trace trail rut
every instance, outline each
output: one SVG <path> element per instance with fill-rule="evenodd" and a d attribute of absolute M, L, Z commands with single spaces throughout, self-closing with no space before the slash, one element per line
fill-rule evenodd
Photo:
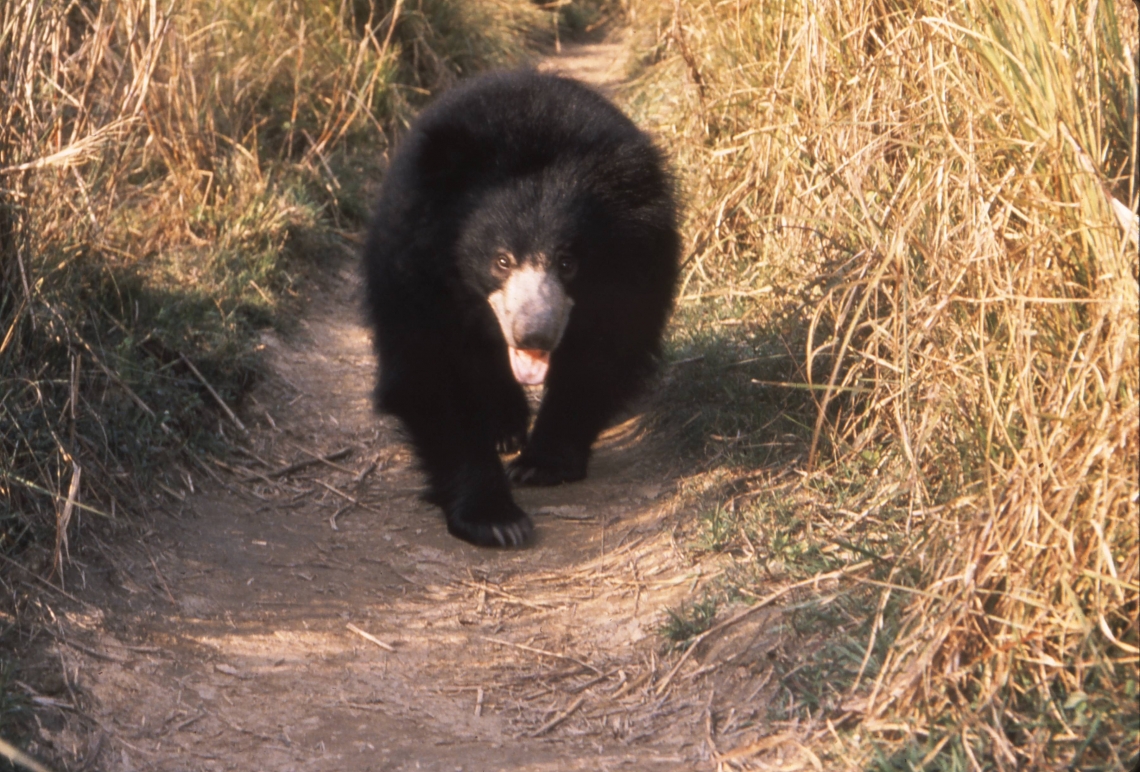
<path fill-rule="evenodd" d="M 667 444 L 636 415 L 601 438 L 585 482 L 556 488 L 518 490 L 518 501 L 537 521 L 534 548 L 503 552 L 474 548 L 449 537 L 438 511 L 418 499 L 421 479 L 393 421 L 373 414 L 369 398 L 376 367 L 360 312 L 360 285 L 352 255 L 332 256 L 295 336 L 264 335 L 269 374 L 253 392 L 243 415 L 252 429 L 242 458 L 207 474 L 188 469 L 182 491 L 155 492 L 151 528 L 138 543 L 104 553 L 105 567 L 74 565 L 69 585 L 85 602 L 58 616 L 57 647 L 69 694 L 89 708 L 89 725 L 66 721 L 43 731 L 76 759 L 75 768 L 109 770 L 449 770 L 692 769 L 707 766 L 708 698 L 696 687 L 657 689 L 664 672 L 656 630 L 664 607 L 676 604 L 704 580 L 706 568 L 688 563 L 672 544 L 674 486 L 681 469 Z M 572 47 L 543 65 L 611 87 L 621 73 L 619 43 Z M 282 475 L 280 467 L 347 448 L 347 454 Z"/>

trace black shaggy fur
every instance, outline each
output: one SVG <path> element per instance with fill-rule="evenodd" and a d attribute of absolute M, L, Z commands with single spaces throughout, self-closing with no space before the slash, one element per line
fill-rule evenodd
<path fill-rule="evenodd" d="M 443 95 L 420 115 L 400 145 L 387 172 L 364 255 L 368 307 L 380 362 L 377 407 L 400 418 L 429 477 L 428 499 L 444 509 L 450 533 L 474 544 L 494 546 L 522 545 L 532 536 L 532 523 L 511 497 L 508 484 L 555 484 L 583 479 L 592 442 L 652 372 L 671 305 L 679 251 L 672 183 L 651 140 L 605 98 L 573 80 L 527 71 L 493 74 L 471 79 Z M 503 248 L 517 254 L 568 256 L 576 269 L 562 284 L 574 303 L 564 335 L 551 356 L 544 397 L 529 438 L 527 399 L 511 372 L 503 335 L 486 297 L 498 287 L 491 263 Z M 505 472 L 497 451 L 518 449 L 522 451 Z"/>

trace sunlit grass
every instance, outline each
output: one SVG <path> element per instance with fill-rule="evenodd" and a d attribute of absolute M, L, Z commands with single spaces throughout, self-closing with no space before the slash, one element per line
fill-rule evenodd
<path fill-rule="evenodd" d="M 877 735 L 881 763 L 936 769 L 993 767 L 1120 769 L 1140 747 L 1134 698 L 1138 676 L 1138 457 L 1138 309 L 1136 222 L 1136 13 L 1129 3 L 976 2 L 774 2 L 633 3 L 644 53 L 628 102 L 639 119 L 651 123 L 676 159 L 688 205 L 689 258 L 683 269 L 678 347 L 689 358 L 701 355 L 701 340 L 715 340 L 715 351 L 760 349 L 775 337 L 788 356 L 770 388 L 803 394 L 807 411 L 785 401 L 786 422 L 808 421 L 761 478 L 792 465 L 805 475 L 797 490 L 802 526 L 795 534 L 755 478 L 758 459 L 735 453 L 716 457 L 740 476 L 729 497 L 739 508 L 729 522 L 714 502 L 691 529 L 694 549 L 753 550 L 760 565 L 786 559 L 806 571 L 825 571 L 837 556 L 885 561 L 866 609 L 879 633 L 845 631 L 876 665 L 848 683 L 844 699 L 823 702 L 803 683 L 804 719 L 826 704 L 830 720 Z M 827 739 L 833 759 L 872 758 L 847 730 Z M 742 419 L 736 445 L 774 441 L 772 427 Z M 755 594 L 770 575 L 739 570 L 729 578 Z"/>

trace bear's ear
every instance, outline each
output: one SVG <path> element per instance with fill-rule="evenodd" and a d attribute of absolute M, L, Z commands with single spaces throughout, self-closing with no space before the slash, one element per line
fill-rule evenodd
<path fill-rule="evenodd" d="M 425 129 L 419 156 L 420 171 L 429 176 L 461 176 L 469 173 L 486 160 L 488 154 L 486 144 L 466 127 L 452 123 L 445 123 Z"/>

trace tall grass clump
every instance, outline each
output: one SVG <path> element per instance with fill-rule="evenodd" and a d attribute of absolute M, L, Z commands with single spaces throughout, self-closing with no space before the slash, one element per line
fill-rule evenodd
<path fill-rule="evenodd" d="M 851 540 L 875 527 L 892 534 L 870 597 L 860 660 L 837 682 L 823 717 L 843 733 L 819 729 L 833 760 L 893 769 L 1122 769 L 1139 750 L 1140 606 L 1138 346 L 1136 12 L 1131 3 L 1046 0 L 801 0 L 632 2 L 632 17 L 648 38 L 633 109 L 658 118 L 657 131 L 676 154 L 689 200 L 690 257 L 684 268 L 681 317 L 698 326 L 731 298 L 741 319 L 797 318 L 790 336 L 801 394 L 811 395 L 812 417 L 803 430 L 805 490 L 835 490 L 858 478 L 841 507 L 817 496 L 815 533 Z M 739 336 L 761 335 L 757 326 L 742 325 Z"/>
<path fill-rule="evenodd" d="M 315 260 L 343 247 L 336 233 L 358 225 L 366 210 L 362 189 L 370 171 L 380 167 L 390 134 L 415 103 L 465 72 L 518 59 L 540 13 L 524 0 L 497 0 L 475 4 L 451 0 L 320 2 L 309 0 L 88 0 L 70 3 L 26 1 L 0 3 L 0 550 L 61 581 L 61 564 L 78 521 L 111 523 L 124 511 L 144 511 L 153 491 L 184 489 L 208 470 L 199 457 L 240 429 L 227 423 L 205 383 L 235 404 L 256 372 L 254 332 L 296 301 L 298 278 Z"/>

